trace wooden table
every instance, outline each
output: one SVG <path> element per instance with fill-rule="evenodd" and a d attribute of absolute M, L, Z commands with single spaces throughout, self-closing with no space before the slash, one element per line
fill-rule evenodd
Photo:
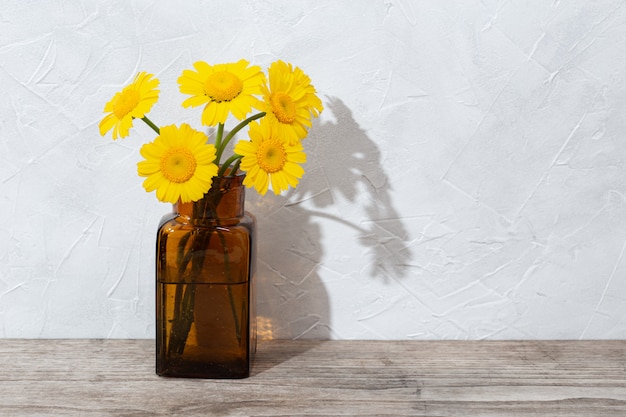
<path fill-rule="evenodd" d="M 0 340 L 0 416 L 45 416 L 66 415 L 89 416 L 111 415 L 118 416 L 269 416 L 304 415 L 327 416 L 340 415 L 363 416 L 377 415 L 410 416 L 583 416 L 587 417 L 626 416 L 626 341 L 471 341 L 260 341 L 252 376 L 243 380 L 201 380 L 160 378 L 154 374 L 154 342 L 150 340 Z"/>

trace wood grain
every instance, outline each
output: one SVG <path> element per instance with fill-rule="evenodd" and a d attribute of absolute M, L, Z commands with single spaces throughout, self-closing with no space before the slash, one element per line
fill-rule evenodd
<path fill-rule="evenodd" d="M 292 415 L 329 416 L 510 416 L 626 416 L 626 341 L 482 341 L 478 342 L 436 341 L 267 341 L 260 343 L 251 378 L 241 380 L 205 380 L 160 378 L 154 374 L 154 342 L 150 340 L 0 340 L 0 416 L 110 415 L 121 416 L 283 416 Z"/>

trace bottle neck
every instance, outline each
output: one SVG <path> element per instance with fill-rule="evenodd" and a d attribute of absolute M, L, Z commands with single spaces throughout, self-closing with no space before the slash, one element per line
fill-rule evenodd
<path fill-rule="evenodd" d="M 180 216 L 186 217 L 192 220 L 223 220 L 240 218 L 244 215 L 245 189 L 243 182 L 246 173 L 241 173 L 234 176 L 214 177 L 210 190 L 199 201 L 185 203 L 179 202 L 174 205 L 174 212 Z"/>

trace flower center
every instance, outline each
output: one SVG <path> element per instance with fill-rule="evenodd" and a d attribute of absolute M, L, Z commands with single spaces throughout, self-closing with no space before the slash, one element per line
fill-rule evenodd
<path fill-rule="evenodd" d="M 296 108 L 295 104 L 289 95 L 281 92 L 278 92 L 271 95 L 270 99 L 271 109 L 274 114 L 278 120 L 282 123 L 289 124 L 294 122 L 296 118 Z"/>
<path fill-rule="evenodd" d="M 191 179 L 195 172 L 197 164 L 195 157 L 188 149 L 182 148 L 170 148 L 161 159 L 161 171 L 164 177 L 168 180 L 175 183 L 183 183 Z"/>
<path fill-rule="evenodd" d="M 124 117 L 134 109 L 136 108 L 139 103 L 140 94 L 136 90 L 132 89 L 124 89 L 120 94 L 117 99 L 113 105 L 113 112 L 118 119 L 122 119 Z"/>
<path fill-rule="evenodd" d="M 217 72 L 209 76 L 206 81 L 204 87 L 206 95 L 216 102 L 230 101 L 238 96 L 241 92 L 243 88 L 243 83 L 238 77 L 227 71 L 220 71 L 222 72 Z"/>
<path fill-rule="evenodd" d="M 285 149 L 279 140 L 271 138 L 262 142 L 259 147 L 256 154 L 258 164 L 260 168 L 268 173 L 274 173 L 280 171 L 284 166 L 287 160 Z"/>

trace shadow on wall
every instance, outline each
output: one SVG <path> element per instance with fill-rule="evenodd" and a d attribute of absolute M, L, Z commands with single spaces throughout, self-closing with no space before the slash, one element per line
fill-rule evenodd
<path fill-rule="evenodd" d="M 257 216 L 259 232 L 258 294 L 259 335 L 260 339 L 339 338 L 343 336 L 332 329 L 329 296 L 320 275 L 320 265 L 324 262 L 324 268 L 333 269 L 340 280 L 343 275 L 364 279 L 396 280 L 405 276 L 404 266 L 411 255 L 406 243 L 407 233 L 401 220 L 392 206 L 389 193 L 390 185 L 382 167 L 380 153 L 376 145 L 356 123 L 350 111 L 340 99 L 327 99 L 325 112 L 332 112 L 335 122 L 315 123 L 304 143 L 308 159 L 305 169 L 306 173 L 298 187 L 281 196 L 268 195 L 250 199 L 250 210 Z M 333 261 L 339 259 L 339 266 L 329 266 L 322 244 L 322 223 L 325 230 L 339 231 L 341 237 L 332 248 Z M 347 291 L 355 291 L 349 285 L 355 281 L 348 280 L 340 289 Z M 345 241 L 351 231 L 357 241 Z M 351 270 L 341 270 L 341 265 Z"/>

